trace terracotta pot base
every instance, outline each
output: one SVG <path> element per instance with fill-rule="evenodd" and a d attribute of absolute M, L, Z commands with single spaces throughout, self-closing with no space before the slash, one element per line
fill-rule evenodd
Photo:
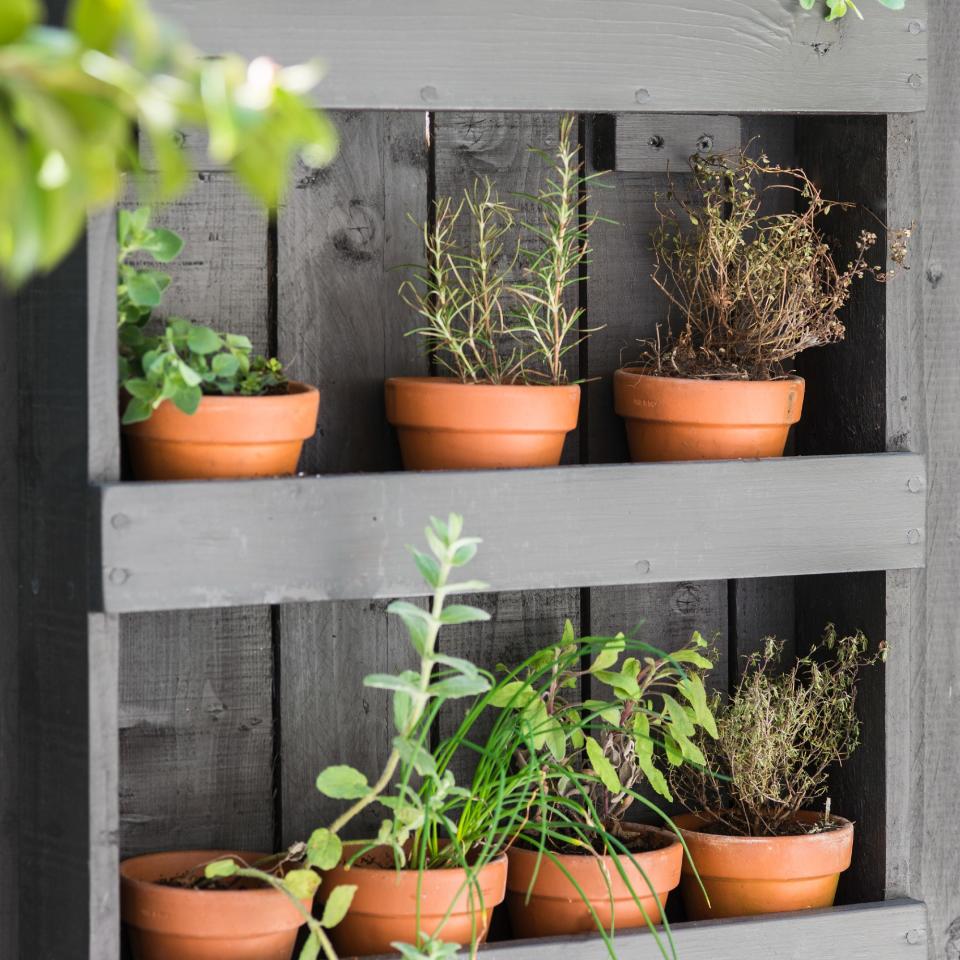
<path fill-rule="evenodd" d="M 804 392 L 804 381 L 798 377 L 766 381 L 702 380 L 649 376 L 624 367 L 614 374 L 615 409 L 625 420 L 631 458 L 634 462 L 741 459 L 782 456 L 791 425 L 800 419 Z"/>
<path fill-rule="evenodd" d="M 324 874 L 321 894 L 341 884 L 357 885 L 357 889 L 348 915 L 329 933 L 340 956 L 364 956 L 396 953 L 391 942 L 415 943 L 417 934 L 418 872 L 413 870 L 396 871 L 381 851 L 382 866 L 341 867 Z M 466 871 L 459 869 L 437 869 L 424 872 L 419 890 L 420 929 L 447 942 L 469 944 L 474 936 L 480 944 L 486 939 L 492 910 L 504 900 L 508 858 L 501 856 L 480 869 L 478 877 L 480 893 L 473 887 L 473 897 L 466 885 Z M 443 919 L 453 904 L 450 915 Z"/>
<path fill-rule="evenodd" d="M 224 479 L 289 475 L 295 472 L 304 441 L 315 433 L 319 406 L 319 392 L 314 386 L 291 382 L 287 393 L 258 397 L 228 396 L 204 396 L 195 414 L 186 415 L 168 401 L 162 404 L 149 419 L 123 428 L 135 477 L 140 480 Z"/>
<path fill-rule="evenodd" d="M 632 826 L 631 830 L 638 836 L 645 835 L 663 844 L 659 849 L 632 854 L 640 869 L 621 857 L 621 865 L 630 878 L 630 887 L 624 882 L 612 857 L 595 858 L 589 855 L 557 855 L 562 867 L 545 857 L 541 859 L 535 882 L 528 898 L 528 893 L 536 868 L 537 852 L 512 847 L 508 854 L 510 862 L 507 900 L 514 937 L 529 938 L 596 932 L 597 926 L 588 906 L 564 872 L 574 876 L 606 930 L 620 930 L 645 926 L 647 922 L 658 923 L 669 892 L 679 884 L 683 848 L 675 834 L 653 827 Z M 633 900 L 634 893 L 643 905 L 642 911 Z M 604 868 L 609 879 L 613 900 L 604 875 Z M 658 897 L 650 891 L 651 884 Z"/>
<path fill-rule="evenodd" d="M 134 857 L 121 863 L 121 912 L 135 960 L 290 960 L 303 917 L 296 907 L 284 894 L 271 889 L 257 888 L 238 890 L 195 890 L 159 885 L 155 881 L 174 877 L 201 864 L 234 855 L 251 864 L 265 854 L 225 851 L 178 851 Z M 304 901 L 304 907 L 311 908 L 311 901 Z"/>
<path fill-rule="evenodd" d="M 695 828 L 710 821 L 695 814 L 673 818 L 683 836 L 709 898 L 707 903 L 688 860 L 684 860 L 681 891 L 688 919 L 695 920 L 755 915 L 828 907 L 834 903 L 839 876 L 851 864 L 854 824 L 837 816 L 832 819 L 840 825 L 835 829 L 821 833 L 771 837 L 745 837 L 699 832 Z M 823 815 L 813 812 L 801 812 L 797 818 L 805 823 L 816 823 Z"/>
<path fill-rule="evenodd" d="M 404 465 L 407 470 L 473 469 L 548 467 L 559 464 L 566 434 L 575 428 L 578 420 L 580 389 L 578 385 L 546 386 L 464 384 L 451 378 L 431 377 L 389 378 L 385 384 L 387 418 L 397 429 Z"/>

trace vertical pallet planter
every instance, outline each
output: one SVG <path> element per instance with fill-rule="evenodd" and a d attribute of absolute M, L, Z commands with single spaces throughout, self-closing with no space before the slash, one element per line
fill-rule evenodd
<path fill-rule="evenodd" d="M 115 403 L 110 224 L 99 220 L 70 262 L 17 303 L 21 430 L 18 490 L 19 602 L 19 739 L 1 747 L 17 760 L 19 889 L 1 887 L 4 910 L 17 915 L 20 956 L 117 959 L 120 948 L 116 879 L 117 856 L 168 846 L 278 846 L 303 835 L 327 811 L 310 787 L 319 767 L 338 760 L 373 769 L 388 748 L 386 700 L 349 695 L 367 672 L 396 668 L 406 649 L 385 614 L 385 600 L 418 593 L 404 556 L 427 514 L 456 508 L 487 542 L 475 572 L 493 586 L 481 601 L 495 616 L 451 641 L 487 666 L 527 653 L 557 636 L 566 616 L 587 632 L 629 628 L 638 621 L 669 650 L 698 627 L 722 638 L 716 683 L 724 689 L 765 632 L 781 632 L 801 651 L 829 619 L 892 645 L 890 662 L 864 689 L 864 749 L 833 783 L 834 806 L 859 821 L 855 862 L 832 912 L 681 927 L 675 937 L 682 960 L 733 953 L 764 956 L 804 943 L 803 958 L 915 956 L 925 928 L 917 844 L 907 830 L 920 802 L 913 758 L 921 744 L 927 482 L 919 268 L 889 287 L 868 288 L 849 318 L 850 341 L 803 362 L 811 400 L 792 456 L 780 461 L 631 465 L 609 396 L 609 375 L 635 339 L 650 335 L 663 311 L 647 278 L 653 194 L 667 184 L 666 159 L 761 138 L 774 158 L 805 165 L 835 195 L 858 200 L 895 226 L 919 217 L 917 111 L 924 107 L 925 2 L 839 30 L 787 0 L 643 0 L 534 0 L 519 11 L 506 0 L 477 5 L 424 0 L 375 11 L 346 0 L 255 2 L 163 0 L 160 4 L 206 48 L 267 52 L 286 62 L 324 51 L 332 72 L 320 92 L 343 134 L 342 157 L 326 172 L 298 171 L 274 225 L 246 203 L 223 171 L 198 168 L 195 190 L 161 215 L 188 238 L 189 261 L 174 273 L 179 309 L 205 321 L 228 322 L 325 392 L 319 432 L 304 454 L 305 476 L 280 480 L 170 484 L 120 483 Z M 557 470 L 439 475 L 404 474 L 382 407 L 382 378 L 429 370 L 405 329 L 391 268 L 420 258 L 419 237 L 404 216 L 423 217 L 434 194 L 461 192 L 477 174 L 490 173 L 505 192 L 534 190 L 544 172 L 526 147 L 555 139 L 560 110 L 579 110 L 584 154 L 590 169 L 608 168 L 615 189 L 596 197 L 597 210 L 620 224 L 598 230 L 591 276 L 579 289 L 590 322 L 607 328 L 579 351 L 579 375 L 592 378 L 580 429 Z M 516 942 L 487 949 L 512 960 L 554 956 L 558 945 Z M 589 936 L 563 946 L 575 956 L 604 957 L 603 943 Z M 50 358 L 87 357 L 65 388 Z M 654 955 L 642 933 L 623 938 L 625 955 Z M 72 289 L 70 339 L 63 340 L 62 297 Z"/>

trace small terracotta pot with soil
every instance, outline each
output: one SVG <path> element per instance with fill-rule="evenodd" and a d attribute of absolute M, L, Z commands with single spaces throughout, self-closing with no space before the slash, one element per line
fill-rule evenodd
<path fill-rule="evenodd" d="M 833 906 L 839 877 L 851 864 L 854 828 L 851 822 L 836 816 L 831 817 L 834 828 L 811 833 L 800 832 L 772 837 L 732 836 L 708 830 L 712 821 L 706 815 L 683 815 L 673 819 L 686 843 L 709 899 L 708 905 L 688 859 L 684 861 L 681 891 L 688 919 L 699 920 L 777 913 Z M 824 814 L 803 810 L 795 817 L 798 824 L 811 825 L 822 821 Z"/>
<path fill-rule="evenodd" d="M 510 850 L 507 900 L 514 937 L 528 938 L 596 932 L 597 928 L 590 906 L 606 930 L 621 930 L 659 923 L 668 895 L 680 882 L 683 847 L 675 834 L 655 827 L 624 825 L 625 841 L 637 865 L 620 856 L 620 865 L 631 881 L 628 887 L 611 856 L 557 854 L 558 864 L 543 855 L 537 868 L 538 854 L 534 851 L 515 847 Z M 572 882 L 574 878 L 589 902 L 589 907 Z M 635 894 L 643 909 L 634 901 Z"/>
<path fill-rule="evenodd" d="M 414 869 L 397 871 L 393 865 L 392 852 L 387 847 L 371 851 L 351 867 L 342 866 L 324 873 L 320 894 L 342 884 L 354 884 L 357 888 L 347 916 L 328 933 L 340 956 L 369 956 L 395 953 L 392 942 L 416 943 L 418 930 L 417 904 L 420 908 L 419 930 L 447 941 L 462 944 L 485 942 L 493 909 L 504 900 L 507 872 L 507 857 L 500 856 L 481 868 L 473 885 L 468 885 L 466 870 L 455 868 L 425 870 L 422 876 Z"/>
<path fill-rule="evenodd" d="M 260 396 L 204 396 L 193 415 L 185 414 L 167 400 L 148 419 L 123 427 L 135 477 L 139 480 L 169 480 L 247 478 L 289 475 L 295 473 L 304 441 L 315 433 L 319 406 L 319 390 L 303 383 L 290 382 L 286 393 Z"/>
<path fill-rule="evenodd" d="M 265 858 L 265 854 L 201 850 L 158 853 L 135 857 L 121 862 L 121 916 L 127 927 L 133 960 L 290 960 L 303 916 L 285 894 L 272 889 L 239 882 L 232 889 L 195 889 L 158 882 L 175 878 L 201 865 L 233 855 L 249 864 Z M 303 901 L 304 908 L 311 909 L 312 900 Z"/>
<path fill-rule="evenodd" d="M 435 377 L 403 377 L 388 379 L 385 384 L 387 418 L 397 429 L 404 466 L 409 470 L 473 469 L 548 467 L 559 464 L 566 435 L 577 426 L 580 400 L 579 385 L 539 385 L 465 384 L 453 378 Z"/>
<path fill-rule="evenodd" d="M 693 379 L 651 376 L 629 368 L 621 368 L 614 373 L 615 411 L 625 419 L 631 459 L 635 462 L 742 459 L 783 456 L 790 426 L 800 420 L 805 382 L 799 377 L 758 381 Z"/>

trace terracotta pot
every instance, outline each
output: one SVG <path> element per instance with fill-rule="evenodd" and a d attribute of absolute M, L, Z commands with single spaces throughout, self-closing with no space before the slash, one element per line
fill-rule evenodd
<path fill-rule="evenodd" d="M 234 855 L 251 864 L 265 854 L 201 850 L 157 853 L 131 858 L 121 863 L 121 916 L 128 929 L 130 944 L 136 960 L 290 960 L 303 918 L 295 906 L 283 893 L 263 887 L 235 890 L 194 890 L 159 885 L 154 881 L 173 877 L 200 864 Z M 302 902 L 309 909 L 313 903 L 308 900 Z"/>
<path fill-rule="evenodd" d="M 632 832 L 663 844 L 660 848 L 632 855 L 641 869 L 622 856 L 619 862 L 631 880 L 628 888 L 611 856 L 595 857 L 588 855 L 558 855 L 562 867 L 547 858 L 542 857 L 531 892 L 530 886 L 537 865 L 537 852 L 513 847 L 510 851 L 507 900 L 514 937 L 531 938 L 596 931 L 597 926 L 588 906 L 564 871 L 577 881 L 606 930 L 620 930 L 645 926 L 647 922 L 658 923 L 669 892 L 679 884 L 683 848 L 675 834 L 657 828 L 636 826 Z M 633 900 L 633 893 L 641 901 L 642 911 Z"/>
<path fill-rule="evenodd" d="M 850 867 L 854 829 L 852 823 L 839 817 L 832 817 L 840 826 L 824 833 L 763 838 L 735 836 L 698 832 L 696 828 L 710 821 L 698 815 L 684 815 L 675 818 L 710 900 L 707 904 L 688 859 L 684 859 L 681 891 L 688 919 L 693 920 L 745 916 L 833 906 L 840 873 Z M 798 819 L 806 823 L 817 822 L 823 815 L 815 812 L 800 812 Z"/>
<path fill-rule="evenodd" d="M 393 867 L 389 852 L 379 851 L 372 858 L 382 865 L 342 866 L 324 874 L 321 895 L 341 884 L 357 885 L 357 889 L 347 916 L 329 932 L 335 947 L 340 956 L 364 956 L 396 953 L 390 942 L 415 943 L 417 936 L 418 871 L 412 870 L 398 871 Z M 480 869 L 477 879 L 481 890 L 467 888 L 465 871 L 461 869 L 438 869 L 424 871 L 419 892 L 420 913 L 419 929 L 449 942 L 468 944 L 475 935 L 479 944 L 486 939 L 492 910 L 504 900 L 507 869 L 507 857 L 502 855 Z"/>
<path fill-rule="evenodd" d="M 385 384 L 387 418 L 397 429 L 404 465 L 409 470 L 513 468 L 556 466 L 560 460 L 566 434 L 576 427 L 579 413 L 580 389 L 578 385 L 546 386 L 464 384 L 451 378 L 431 377 L 389 378 Z"/>
<path fill-rule="evenodd" d="M 641 374 L 629 368 L 621 368 L 614 373 L 615 411 L 625 419 L 631 458 L 634 462 L 755 458 L 782 456 L 791 425 L 800 420 L 805 382 L 799 377 L 765 381 L 727 381 L 658 377 Z"/>
<path fill-rule="evenodd" d="M 263 477 L 295 473 L 304 440 L 315 433 L 319 405 L 319 391 L 314 387 L 291 381 L 288 393 L 255 397 L 231 396 L 204 396 L 195 414 L 186 415 L 167 400 L 147 420 L 123 427 L 135 476 L 140 480 L 164 480 Z"/>

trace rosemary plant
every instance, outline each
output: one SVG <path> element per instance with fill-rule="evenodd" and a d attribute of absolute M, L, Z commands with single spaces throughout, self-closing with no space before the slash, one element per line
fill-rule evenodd
<path fill-rule="evenodd" d="M 591 331 L 581 330 L 582 308 L 571 305 L 570 289 L 579 281 L 580 267 L 587 262 L 589 232 L 599 217 L 587 214 L 587 184 L 600 174 L 584 175 L 575 134 L 575 116 L 562 118 L 557 149 L 554 155 L 534 149 L 552 168 L 537 194 L 516 194 L 531 203 L 539 215 L 537 223 L 517 223 L 514 209 L 502 201 L 489 177 L 477 180 L 458 205 L 448 196 L 434 202 L 432 221 L 422 224 L 427 263 L 401 284 L 399 295 L 423 322 L 409 333 L 423 337 L 428 350 L 442 369 L 464 383 L 523 384 L 561 384 L 568 381 L 564 358 Z M 461 217 L 469 219 L 469 239 L 460 240 Z M 510 280 L 519 264 L 521 275 L 519 281 Z"/>

